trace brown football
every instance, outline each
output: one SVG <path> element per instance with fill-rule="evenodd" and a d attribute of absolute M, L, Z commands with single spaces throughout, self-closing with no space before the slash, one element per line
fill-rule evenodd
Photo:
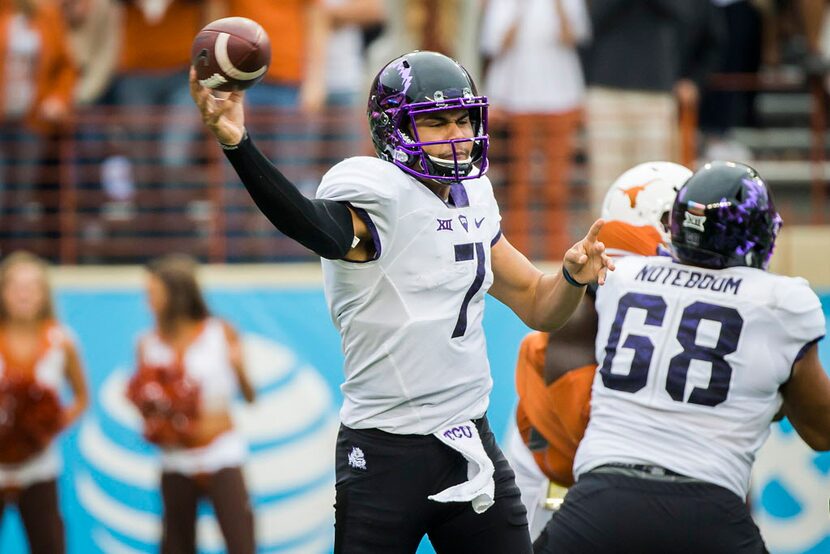
<path fill-rule="evenodd" d="M 271 55 L 270 41 L 263 28 L 253 20 L 241 17 L 229 17 L 214 21 L 205 26 L 196 36 L 193 42 L 191 53 L 191 59 L 199 81 L 204 87 L 221 91 L 235 91 L 247 89 L 261 80 L 264 76 L 270 63 Z"/>

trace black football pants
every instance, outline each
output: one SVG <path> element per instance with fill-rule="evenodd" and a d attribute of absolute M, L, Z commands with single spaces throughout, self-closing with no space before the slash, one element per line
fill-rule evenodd
<path fill-rule="evenodd" d="M 565 501 L 534 544 L 536 554 L 760 554 L 767 552 L 758 529 L 752 520 L 746 503 L 734 493 L 717 485 L 701 482 L 668 482 L 622 475 L 590 472 L 581 476 L 576 484 L 569 489 Z"/>
<path fill-rule="evenodd" d="M 396 435 L 373 429 L 359 430 L 340 426 L 336 452 L 336 495 L 335 554 L 414 554 L 424 534 L 428 536 L 438 554 L 528 554 L 532 552 L 524 507 L 514 480 L 514 474 L 496 443 L 485 417 L 475 421 L 485 449 L 495 466 L 495 504 L 481 514 L 475 514 L 470 502 L 456 503 L 439 503 L 426 498 L 449 487 L 467 480 L 467 462 L 462 456 L 431 435 Z"/>

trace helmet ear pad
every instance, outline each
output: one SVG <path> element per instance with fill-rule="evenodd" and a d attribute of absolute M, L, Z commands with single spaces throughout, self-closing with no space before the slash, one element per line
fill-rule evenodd
<path fill-rule="evenodd" d="M 775 207 L 769 187 L 751 167 L 731 162 L 711 162 L 690 178 L 678 194 L 673 207 L 671 221 L 672 247 L 676 256 L 681 262 L 718 269 L 727 267 L 746 266 L 761 269 L 767 268 L 782 221 Z"/>
<path fill-rule="evenodd" d="M 374 146 L 379 156 L 383 159 L 390 159 L 393 155 L 394 149 L 393 145 L 388 142 L 378 144 L 374 139 L 375 136 L 388 136 L 392 134 L 393 130 L 391 123 L 391 119 L 386 112 L 369 111 L 368 116 L 370 129 L 372 130 L 371 134 L 373 138 Z"/>

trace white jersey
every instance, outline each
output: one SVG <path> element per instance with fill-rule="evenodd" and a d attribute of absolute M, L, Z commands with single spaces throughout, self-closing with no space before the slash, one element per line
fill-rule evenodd
<path fill-rule="evenodd" d="M 430 434 L 447 425 L 481 417 L 487 408 L 492 385 L 482 324 L 485 295 L 493 281 L 490 250 L 500 236 L 500 216 L 490 181 L 485 177 L 453 185 L 449 202 L 445 203 L 424 185 L 390 163 L 376 158 L 354 157 L 337 164 L 324 177 L 316 196 L 348 203 L 359 213 L 371 230 L 377 253 L 376 260 L 362 263 L 322 259 L 325 292 L 332 319 L 341 335 L 345 360 L 345 382 L 341 387 L 344 397 L 340 420 L 350 428 L 375 428 L 398 434 Z"/>
<path fill-rule="evenodd" d="M 576 476 L 601 465 L 614 462 L 655 465 L 726 488 L 745 498 L 756 452 L 767 438 L 771 420 L 782 404 L 779 387 L 790 378 L 792 366 L 807 345 L 825 335 L 825 322 L 820 302 L 805 280 L 774 275 L 757 269 L 744 267 L 710 270 L 684 265 L 662 257 L 630 257 L 617 260 L 617 268 L 599 290 L 596 303 L 599 319 L 596 351 L 599 368 L 593 383 L 590 422 L 575 457 L 574 472 Z"/>

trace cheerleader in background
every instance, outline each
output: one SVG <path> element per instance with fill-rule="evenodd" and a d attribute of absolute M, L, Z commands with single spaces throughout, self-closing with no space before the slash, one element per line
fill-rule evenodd
<path fill-rule="evenodd" d="M 65 552 L 64 528 L 57 497 L 57 478 L 61 469 L 61 461 L 55 439 L 57 434 L 77 420 L 88 405 L 88 393 L 81 362 L 70 331 L 56 320 L 45 262 L 30 253 L 19 252 L 9 255 L 0 265 L 0 519 L 6 504 L 16 504 L 23 522 L 32 553 L 52 554 Z M 73 393 L 73 403 L 66 407 L 61 407 L 60 394 L 64 381 L 68 381 Z"/>
<path fill-rule="evenodd" d="M 255 549 L 253 516 L 241 469 L 247 453 L 246 443 L 231 421 L 230 407 L 235 391 L 239 388 L 247 402 L 254 402 L 254 392 L 244 369 L 241 343 L 232 326 L 210 314 L 195 277 L 195 262 L 188 257 L 174 255 L 155 260 L 148 265 L 147 298 L 156 326 L 141 338 L 138 347 L 138 369 L 129 383 L 128 396 L 144 417 L 144 434 L 147 439 L 161 447 L 163 516 L 161 553 L 187 554 L 196 552 L 196 517 L 198 500 L 205 496 L 212 504 L 229 554 L 252 554 Z"/>

